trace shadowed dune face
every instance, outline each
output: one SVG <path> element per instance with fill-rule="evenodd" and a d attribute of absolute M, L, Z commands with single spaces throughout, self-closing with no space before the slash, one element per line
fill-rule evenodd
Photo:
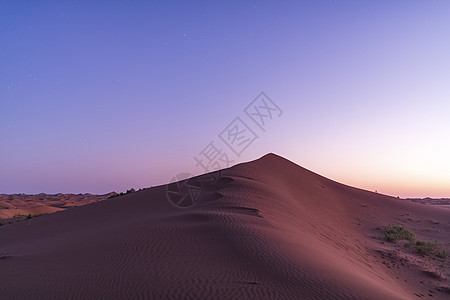
<path fill-rule="evenodd" d="M 0 228 L 0 278 L 0 297 L 6 299 L 32 298 L 51 299 L 71 298 L 94 299 L 129 298 L 199 299 L 410 299 L 432 290 L 433 299 L 445 299 L 448 281 L 433 281 L 417 266 L 410 264 L 401 265 L 389 251 L 403 252 L 372 237 L 377 232 L 376 227 L 401 222 L 405 213 L 414 220 L 404 223 L 423 238 L 449 243 L 450 223 L 449 210 L 401 200 L 341 185 L 304 169 L 271 153 L 258 160 L 238 165 L 222 171 L 215 181 L 205 184 L 206 175 L 190 179 L 190 186 L 199 187 L 200 193 L 192 207 L 180 209 L 172 204 L 167 194 L 174 187 L 162 186 L 53 214 L 32 219 Z M 390 253 L 390 260 L 381 257 Z M 413 221 L 420 216 L 422 222 Z"/>

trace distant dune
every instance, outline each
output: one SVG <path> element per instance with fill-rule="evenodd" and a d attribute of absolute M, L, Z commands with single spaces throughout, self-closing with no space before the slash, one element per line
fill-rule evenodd
<path fill-rule="evenodd" d="M 446 208 L 450 208 L 450 198 L 432 198 L 426 197 L 428 198 L 407 198 L 407 200 L 424 204 L 431 205 L 439 205 Z"/>
<path fill-rule="evenodd" d="M 4 194 L 0 194 L 0 220 L 7 220 L 19 216 L 34 215 L 38 215 L 50 213 L 67 209 L 67 208 L 85 205 L 108 199 L 109 196 L 115 195 L 117 194 L 113 192 L 104 195 L 82 194 L 61 194 L 61 193 L 52 195 L 43 193 L 39 194 L 14 194 L 8 195 Z"/>
<path fill-rule="evenodd" d="M 0 299 L 368 299 L 450 299 L 448 259 L 445 255 L 450 249 L 450 210 L 434 205 L 426 205 L 370 192 L 343 185 L 320 176 L 274 154 L 268 154 L 260 159 L 182 182 L 153 188 L 0 227 Z M 391 224 L 400 224 L 415 235 L 414 240 L 389 242 L 382 231 Z M 196 201 L 194 207 L 177 208 L 169 199 L 183 207 L 183 197 L 175 201 L 177 188 Z"/>

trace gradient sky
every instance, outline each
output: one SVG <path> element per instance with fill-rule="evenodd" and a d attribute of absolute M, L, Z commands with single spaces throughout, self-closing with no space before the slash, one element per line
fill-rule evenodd
<path fill-rule="evenodd" d="M 236 162 L 252 160 L 270 152 L 275 152 L 315 172 L 346 184 L 401 197 L 450 197 L 450 1 L 337 1 L 222 1 L 154 1 L 0 1 L 0 193 L 80 192 L 103 193 L 166 183 L 179 172 L 203 173 L 194 160 L 211 141 Z M 238 158 L 218 136 L 238 116 L 259 136 Z M 243 110 L 263 90 L 282 110 L 283 114 L 268 122 L 265 133 L 247 117 Z"/>

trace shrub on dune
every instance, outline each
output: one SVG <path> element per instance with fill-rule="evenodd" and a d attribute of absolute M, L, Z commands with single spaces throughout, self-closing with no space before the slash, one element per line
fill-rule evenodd
<path fill-rule="evenodd" d="M 384 229 L 384 234 L 388 241 L 393 242 L 395 242 L 399 240 L 407 240 L 411 242 L 415 240 L 415 234 L 403 226 L 401 225 L 390 225 Z"/>

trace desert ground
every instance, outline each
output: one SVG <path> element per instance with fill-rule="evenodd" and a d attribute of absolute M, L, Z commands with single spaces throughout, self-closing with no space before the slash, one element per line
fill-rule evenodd
<path fill-rule="evenodd" d="M 450 299 L 449 273 L 450 227 L 450 210 L 447 205 L 436 205 L 392 197 L 347 186 L 318 175 L 274 154 L 269 154 L 257 160 L 180 182 L 155 187 L 109 199 L 107 195 L 68 199 L 54 194 L 54 200 L 29 199 L 24 195 L 20 201 L 7 195 L 1 195 L 0 218 L 11 220 L 17 215 L 42 215 L 18 220 L 0 227 L 0 299 L 420 299 Z"/>
<path fill-rule="evenodd" d="M 31 195 L 23 194 L 13 194 L 9 195 L 5 194 L 0 194 L 0 221 L 4 223 L 13 222 L 17 219 L 22 219 L 28 216 L 32 217 L 64 210 L 70 208 L 85 205 L 108 199 L 110 197 L 118 194 L 114 192 L 103 195 L 83 194 L 63 194 L 61 193 L 52 195 L 43 193 Z"/>

